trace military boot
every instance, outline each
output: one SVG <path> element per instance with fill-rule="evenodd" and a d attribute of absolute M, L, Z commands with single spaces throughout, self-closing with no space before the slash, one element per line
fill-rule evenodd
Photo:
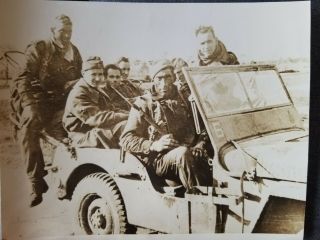
<path fill-rule="evenodd" d="M 32 181 L 31 186 L 30 203 L 29 207 L 33 207 L 41 203 L 43 199 L 42 196 L 42 194 L 48 191 L 48 186 L 44 179 L 40 179 L 42 180 Z"/>

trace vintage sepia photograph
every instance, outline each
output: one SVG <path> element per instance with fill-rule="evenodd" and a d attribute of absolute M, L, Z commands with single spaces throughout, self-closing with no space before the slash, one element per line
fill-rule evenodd
<path fill-rule="evenodd" d="M 306 202 L 309 131 L 310 55 L 310 1 L 243 3 L 157 3 L 48 1 L 30 0 L 22 2 L 5 0 L 0 3 L 0 105 L 1 211 L 1 231 L 3 240 L 47 239 L 303 239 Z"/>

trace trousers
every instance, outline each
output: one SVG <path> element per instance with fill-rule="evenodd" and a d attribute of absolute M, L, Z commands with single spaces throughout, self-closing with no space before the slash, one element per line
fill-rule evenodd
<path fill-rule="evenodd" d="M 68 136 L 62 126 L 62 121 L 63 109 L 42 108 L 44 109 L 28 113 L 29 118 L 24 122 L 20 128 L 17 133 L 18 141 L 21 149 L 21 153 L 25 163 L 27 175 L 31 182 L 37 182 L 42 180 L 47 173 L 44 169 L 45 164 L 44 161 L 43 153 L 41 149 L 40 142 L 41 131 L 44 130 L 50 135 L 57 139 L 62 139 Z"/>
<path fill-rule="evenodd" d="M 195 186 L 201 186 L 210 184 L 211 175 L 209 166 L 207 162 L 202 160 L 195 159 L 192 154 L 189 148 L 184 146 L 179 147 L 175 148 L 155 159 L 153 163 L 153 167 L 157 175 L 164 178 L 175 181 L 180 181 L 187 190 L 191 189 Z"/>
<path fill-rule="evenodd" d="M 110 129 L 94 128 L 84 133 L 78 132 L 70 132 L 69 134 L 69 138 L 70 138 L 72 142 L 72 146 L 77 147 L 85 147 L 108 148 L 119 148 L 119 139 L 122 132 L 125 126 L 127 121 L 126 120 L 120 122 L 116 124 Z"/>

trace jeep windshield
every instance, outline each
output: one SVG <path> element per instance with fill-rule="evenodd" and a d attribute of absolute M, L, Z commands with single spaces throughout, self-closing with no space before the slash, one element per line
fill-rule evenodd
<path fill-rule="evenodd" d="M 210 138 L 218 149 L 226 144 L 231 140 L 237 141 L 237 140 L 273 133 L 280 131 L 288 131 L 296 129 L 302 129 L 302 123 L 299 115 L 294 107 L 285 87 L 275 67 L 271 65 L 239 65 L 235 66 L 196 67 L 188 68 L 184 68 L 183 70 L 189 85 L 193 96 Z"/>
<path fill-rule="evenodd" d="M 233 68 L 223 67 L 220 69 L 216 69 L 219 71 L 213 71 L 206 73 L 202 72 L 193 72 L 191 74 L 195 91 L 198 96 L 206 116 L 209 118 L 217 116 L 226 115 L 243 112 L 247 112 L 252 111 L 279 106 L 283 106 L 291 104 L 291 102 L 276 71 L 272 69 L 268 69 L 257 71 L 257 69 L 244 69 L 244 71 L 232 71 Z M 225 69 L 222 73 L 221 69 Z"/>

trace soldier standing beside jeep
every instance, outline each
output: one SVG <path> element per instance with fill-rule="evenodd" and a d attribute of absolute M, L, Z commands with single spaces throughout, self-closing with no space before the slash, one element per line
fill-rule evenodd
<path fill-rule="evenodd" d="M 82 61 L 81 56 L 78 50 L 70 41 L 72 33 L 72 23 L 69 17 L 65 15 L 60 15 L 55 18 L 51 31 L 52 35 L 51 39 L 34 42 L 28 46 L 25 53 L 26 59 L 26 63 L 21 74 L 14 81 L 11 90 L 11 104 L 13 111 L 11 118 L 15 124 L 15 128 L 21 147 L 22 155 L 25 161 L 27 174 L 31 184 L 30 205 L 32 207 L 42 202 L 42 194 L 48 190 L 48 186 L 43 178 L 47 173 L 44 169 L 44 161 L 42 151 L 40 147 L 40 131 L 44 129 L 50 134 L 60 139 L 64 138 L 66 134 L 62 127 L 61 120 L 66 100 L 68 93 L 77 80 L 81 77 L 81 71 Z"/>

